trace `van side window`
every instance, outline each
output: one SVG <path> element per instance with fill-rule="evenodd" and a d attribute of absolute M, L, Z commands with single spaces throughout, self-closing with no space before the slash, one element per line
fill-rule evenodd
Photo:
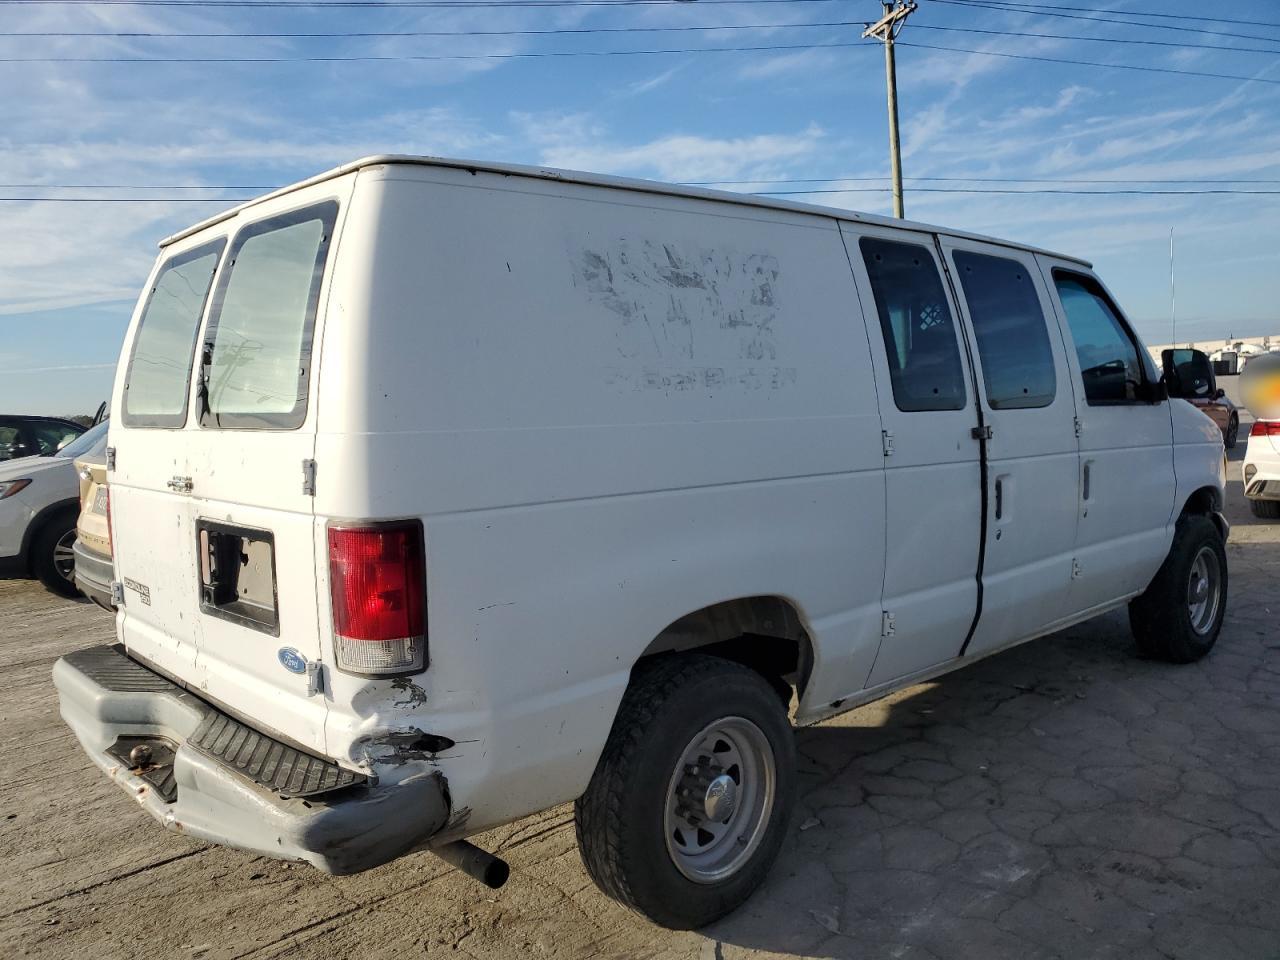
<path fill-rule="evenodd" d="M 953 255 L 976 336 L 987 398 L 992 409 L 1044 408 L 1053 402 L 1056 391 L 1054 360 L 1045 319 L 1037 293 L 1026 266 L 1012 259 L 956 250 Z"/>
<path fill-rule="evenodd" d="M 202 371 L 205 398 L 201 418 L 202 426 L 294 429 L 305 420 L 314 324 L 325 261 L 336 218 L 337 204 L 331 201 L 248 225 L 235 236 L 214 300 L 205 337 Z"/>
<path fill-rule="evenodd" d="M 860 247 L 871 284 L 888 359 L 895 403 L 900 411 L 959 410 L 966 405 L 966 393 L 954 322 L 939 273 L 928 247 L 872 238 L 862 238 Z"/>
<path fill-rule="evenodd" d="M 122 422 L 128 426 L 182 427 L 185 423 L 193 354 L 199 325 L 219 258 L 225 245 L 225 239 L 219 239 L 175 256 L 163 265 L 149 294 L 135 334 L 123 391 Z"/>
<path fill-rule="evenodd" d="M 1053 270 L 1054 281 L 1076 348 L 1087 404 L 1098 405 L 1139 402 L 1138 394 L 1146 378 L 1146 368 L 1140 357 L 1137 345 L 1097 281 L 1083 275 Z"/>

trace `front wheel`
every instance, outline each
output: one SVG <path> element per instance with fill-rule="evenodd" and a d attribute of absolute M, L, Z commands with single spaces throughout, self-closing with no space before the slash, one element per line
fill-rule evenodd
<path fill-rule="evenodd" d="M 638 667 L 623 699 L 602 756 L 586 792 L 575 804 L 575 825 L 582 858 L 592 878 L 605 893 L 668 929 L 689 929 L 703 926 L 733 911 L 760 885 L 778 855 L 790 818 L 795 792 L 795 751 L 792 731 L 777 691 L 755 671 L 721 658 L 693 654 L 660 658 Z"/>
<path fill-rule="evenodd" d="M 1225 549 L 1219 529 L 1208 516 L 1188 514 L 1179 520 L 1168 556 L 1146 591 L 1129 604 L 1130 625 L 1142 655 L 1177 663 L 1190 663 L 1206 655 L 1216 642 L 1224 618 L 1228 591 L 1228 571 Z"/>

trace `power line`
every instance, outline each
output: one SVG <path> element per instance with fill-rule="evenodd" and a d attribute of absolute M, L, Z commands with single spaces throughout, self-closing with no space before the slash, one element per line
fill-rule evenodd
<path fill-rule="evenodd" d="M 210 33 L 206 32 L 124 32 L 60 31 L 0 31 L 0 36 L 9 37 L 82 38 L 93 37 L 139 39 L 213 39 L 224 38 L 247 39 L 308 39 L 331 38 L 336 39 L 417 37 L 518 36 L 673 32 L 700 32 L 864 26 L 862 21 L 817 21 L 819 22 L 741 24 L 714 26 L 656 26 L 499 30 L 423 31 L 247 32 Z"/>
<path fill-rule="evenodd" d="M 915 29 L 986 35 L 1044 39 L 1053 39 L 1088 42 L 1214 50 L 1236 52 L 1280 54 L 1280 47 L 1272 48 L 1241 47 L 1199 43 L 1188 41 L 1181 42 L 1108 37 L 1095 37 L 1046 33 L 1007 31 L 986 29 L 918 24 Z M 1273 41 L 1280 44 L 1280 37 Z"/>
<path fill-rule="evenodd" d="M 1037 188 L 1025 189 L 938 187 L 913 187 L 913 193 L 924 193 L 978 195 L 1029 195 L 1118 196 L 1198 196 L 1211 195 L 1280 196 L 1280 190 L 1247 190 L 1226 188 L 1216 189 L 1170 190 L 1135 189 L 1084 190 L 1064 188 Z M 32 197 L 0 196 L 0 202 L 21 203 L 218 203 L 237 202 L 238 198 L 149 197 Z M 869 187 L 743 192 L 748 196 L 804 196 L 842 194 L 848 193 L 887 194 L 893 192 L 890 186 Z"/>
<path fill-rule="evenodd" d="M 1121 11 L 1105 8 L 1093 8 L 1064 5 L 1021 2 L 1014 0 L 985 0 L 989 5 L 1012 8 L 1029 8 L 1025 12 L 1041 12 L 1047 10 L 1054 10 L 1097 13 L 1123 13 L 1128 16 L 1137 16 L 1151 18 L 1187 20 L 1220 23 L 1230 23 L 1254 26 L 1280 27 L 1280 22 L 1246 20 L 1217 17 L 1159 12 L 1127 10 Z"/>
<path fill-rule="evenodd" d="M 934 2 L 1007 13 L 1017 13 L 1084 21 L 1108 23 L 1205 35 L 1266 42 L 1275 42 L 1278 38 L 1272 37 L 1168 24 L 1155 24 L 1114 17 L 1055 12 L 1041 9 L 1024 9 L 1016 7 L 1001 5 L 994 0 L 931 0 Z"/>
<path fill-rule="evenodd" d="M 691 2 L 691 0 L 0 0 L 0 6 L 28 5 L 97 6 L 137 6 L 160 7 L 301 8 L 377 9 L 382 8 L 474 8 L 605 7 L 649 6 L 672 6 Z M 700 5 L 746 5 L 796 3 L 827 3 L 835 0 L 695 0 Z"/>
<path fill-rule="evenodd" d="M 901 46 L 1018 60 L 1087 66 L 1135 71 L 1232 80 L 1280 85 L 1280 79 L 1276 79 L 1201 71 L 1193 71 L 1169 68 L 1091 61 L 1020 54 L 899 41 Z"/>
<path fill-rule="evenodd" d="M 743 46 L 654 49 L 521 52 L 517 53 L 429 55 L 352 55 L 306 56 L 220 57 L 134 57 L 104 56 L 0 57 L 0 63 L 151 63 L 162 64 L 339 62 L 403 62 L 502 60 L 582 57 L 638 56 L 647 55 L 784 51 L 848 48 L 865 48 L 860 42 L 840 43 L 763 45 Z"/>

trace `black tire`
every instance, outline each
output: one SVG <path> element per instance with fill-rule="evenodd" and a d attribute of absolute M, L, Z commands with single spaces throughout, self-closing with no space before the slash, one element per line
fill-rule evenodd
<path fill-rule="evenodd" d="M 1280 500 L 1266 500 L 1250 499 L 1249 502 L 1251 511 L 1255 517 L 1265 519 L 1280 519 Z"/>
<path fill-rule="evenodd" d="M 1227 430 L 1224 436 L 1224 449 L 1229 450 L 1233 449 L 1236 445 L 1238 437 L 1239 423 L 1237 416 L 1234 414 L 1230 417 Z"/>
<path fill-rule="evenodd" d="M 73 545 L 77 519 L 75 512 L 67 511 L 56 515 L 44 523 L 34 536 L 30 547 L 29 562 L 31 571 L 48 590 L 63 597 L 74 597 L 79 594 L 74 581 L 74 569 L 70 580 L 59 570 L 61 549 L 70 545 L 65 539 L 69 533 Z"/>
<path fill-rule="evenodd" d="M 1129 603 L 1130 624 L 1141 655 L 1176 663 L 1191 663 L 1205 656 L 1215 644 L 1224 618 L 1228 594 L 1228 572 L 1225 550 L 1220 531 L 1212 519 L 1203 515 L 1185 515 L 1178 522 L 1169 554 L 1146 591 Z M 1216 592 L 1216 601 L 1211 610 L 1202 607 L 1202 623 L 1193 619 L 1191 604 L 1193 600 L 1193 567 L 1205 550 L 1205 562 L 1209 567 L 1216 558 L 1218 581 L 1207 589 Z"/>
<path fill-rule="evenodd" d="M 777 691 L 757 672 L 727 660 L 699 654 L 660 657 L 637 667 L 614 722 L 610 735 L 588 788 L 575 804 L 575 824 L 580 853 L 590 875 L 604 893 L 657 923 L 671 929 L 694 929 L 724 916 L 742 904 L 764 880 L 783 844 L 794 804 L 796 784 L 794 735 Z M 772 807 L 757 817 L 751 835 L 759 838 L 753 851 L 721 881 L 696 882 L 685 875 L 668 849 L 668 811 L 677 769 L 700 734 L 713 724 L 745 718 L 768 742 L 775 770 Z M 739 829 L 730 812 L 728 824 Z"/>

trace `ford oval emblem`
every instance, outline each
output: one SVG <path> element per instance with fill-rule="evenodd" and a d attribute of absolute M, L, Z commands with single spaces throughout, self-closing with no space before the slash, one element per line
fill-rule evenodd
<path fill-rule="evenodd" d="M 278 659 L 282 666 L 287 670 L 295 674 L 304 674 L 307 668 L 307 659 L 294 648 L 286 647 L 278 650 Z"/>

